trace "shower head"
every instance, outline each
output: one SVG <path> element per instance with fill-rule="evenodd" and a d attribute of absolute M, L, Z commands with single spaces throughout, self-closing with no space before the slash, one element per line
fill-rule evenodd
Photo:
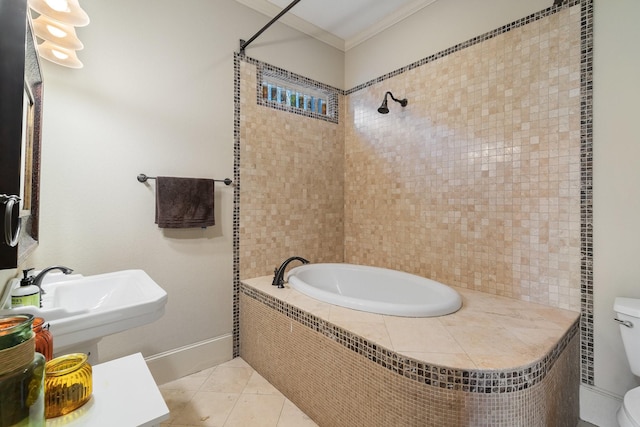
<path fill-rule="evenodd" d="M 401 100 L 396 99 L 390 91 L 386 92 L 382 103 L 380 107 L 378 108 L 378 112 L 382 114 L 386 114 L 389 113 L 388 103 L 387 98 L 387 96 L 390 96 L 393 101 L 400 103 L 401 106 L 404 107 L 408 104 L 408 100 L 406 98 Z"/>
<path fill-rule="evenodd" d="M 387 98 L 385 94 L 385 96 L 382 105 L 378 108 L 378 112 L 382 114 L 388 114 L 389 112 L 389 111 L 387 103 Z"/>

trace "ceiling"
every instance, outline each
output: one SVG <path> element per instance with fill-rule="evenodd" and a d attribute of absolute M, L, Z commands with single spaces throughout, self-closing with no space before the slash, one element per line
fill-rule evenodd
<path fill-rule="evenodd" d="M 346 51 L 369 38 L 438 0 L 302 0 L 287 13 L 279 21 L 311 36 L 342 50 Z M 235 0 L 270 17 L 274 17 L 284 8 L 290 4 L 292 0 Z"/>

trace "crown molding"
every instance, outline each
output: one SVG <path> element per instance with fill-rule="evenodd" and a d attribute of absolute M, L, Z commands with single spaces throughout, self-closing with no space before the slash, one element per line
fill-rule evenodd
<path fill-rule="evenodd" d="M 345 46 L 344 51 L 347 51 L 371 38 L 381 32 L 403 20 L 422 9 L 436 2 L 438 0 L 415 0 L 391 14 L 386 16 L 382 19 L 354 36 L 345 40 Z"/>
<path fill-rule="evenodd" d="M 401 21 L 425 7 L 430 5 L 438 0 L 414 0 L 396 11 L 380 20 L 369 27 L 346 40 L 343 39 L 291 13 L 286 14 L 279 19 L 279 21 L 290 27 L 295 29 L 344 52 L 345 52 L 363 42 Z M 283 10 L 267 0 L 235 0 L 238 2 L 252 9 L 269 17 L 274 17 Z"/>

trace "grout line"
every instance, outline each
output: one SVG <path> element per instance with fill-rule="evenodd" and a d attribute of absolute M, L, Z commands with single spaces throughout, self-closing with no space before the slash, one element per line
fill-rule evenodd
<path fill-rule="evenodd" d="M 280 422 L 281 419 L 283 414 L 285 404 L 287 400 L 287 399 L 283 394 L 283 399 L 281 408 L 279 413 L 278 418 L 274 427 L 277 427 Z"/>

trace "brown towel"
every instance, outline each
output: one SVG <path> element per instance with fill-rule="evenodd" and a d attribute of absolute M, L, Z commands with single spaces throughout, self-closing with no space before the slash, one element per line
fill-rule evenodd
<path fill-rule="evenodd" d="M 214 212 L 214 181 L 209 179 L 167 177 L 158 176 L 156 180 L 156 215 L 155 222 L 161 228 L 180 228 L 205 227 L 215 225 Z"/>

